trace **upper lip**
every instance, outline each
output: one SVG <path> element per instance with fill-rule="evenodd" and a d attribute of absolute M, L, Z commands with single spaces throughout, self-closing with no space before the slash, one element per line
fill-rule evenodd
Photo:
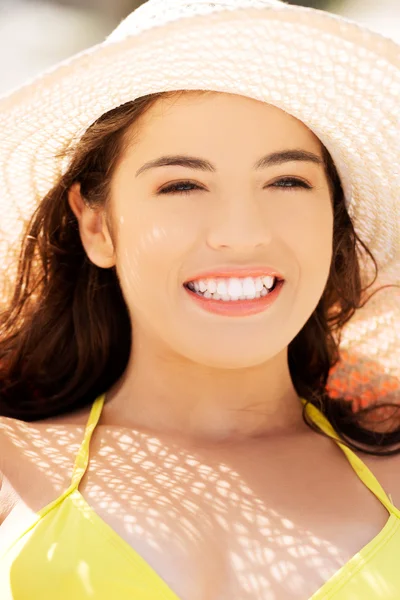
<path fill-rule="evenodd" d="M 191 281 L 220 278 L 231 278 L 236 277 L 240 278 L 249 277 L 256 277 L 271 276 L 280 280 L 284 279 L 277 269 L 268 266 L 262 267 L 260 266 L 248 267 L 241 266 L 235 267 L 232 266 L 228 267 L 221 267 L 205 270 L 197 273 L 190 278 L 186 280 L 186 284 Z"/>

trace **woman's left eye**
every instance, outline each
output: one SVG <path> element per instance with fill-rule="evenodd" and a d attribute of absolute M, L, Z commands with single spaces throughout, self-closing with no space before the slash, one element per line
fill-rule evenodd
<path fill-rule="evenodd" d="M 189 181 L 181 181 L 169 185 L 159 190 L 158 194 L 169 194 L 173 193 L 184 194 L 188 194 L 196 189 L 199 190 L 204 189 Z M 276 181 L 268 187 L 272 187 L 279 188 L 287 190 L 291 190 L 300 187 L 306 189 L 311 189 L 311 186 L 302 180 L 297 178 L 289 177 L 284 177 Z"/>
<path fill-rule="evenodd" d="M 271 186 L 272 187 L 282 188 L 291 190 L 292 189 L 299 187 L 306 189 L 311 189 L 311 186 L 304 181 L 297 178 L 291 177 L 284 177 L 274 182 Z"/>

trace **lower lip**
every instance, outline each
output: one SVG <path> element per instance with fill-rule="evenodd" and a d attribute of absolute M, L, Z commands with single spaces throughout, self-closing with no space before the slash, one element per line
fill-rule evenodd
<path fill-rule="evenodd" d="M 251 300 L 232 300 L 228 301 L 208 299 L 198 295 L 196 293 L 185 287 L 185 289 L 190 296 L 199 306 L 205 310 L 216 314 L 228 316 L 246 316 L 262 312 L 272 305 L 278 297 L 285 281 L 279 281 L 272 292 L 269 293 L 265 296 Z"/>

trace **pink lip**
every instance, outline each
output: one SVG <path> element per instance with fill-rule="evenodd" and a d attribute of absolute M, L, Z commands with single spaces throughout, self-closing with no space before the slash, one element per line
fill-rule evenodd
<path fill-rule="evenodd" d="M 266 267 L 257 267 L 253 268 L 245 267 L 239 267 L 235 268 L 222 268 L 218 270 L 200 272 L 192 278 L 187 280 L 187 282 L 205 279 L 226 278 L 241 277 L 239 278 L 248 277 L 254 277 L 273 276 L 279 280 L 283 279 L 282 275 L 272 268 Z"/>

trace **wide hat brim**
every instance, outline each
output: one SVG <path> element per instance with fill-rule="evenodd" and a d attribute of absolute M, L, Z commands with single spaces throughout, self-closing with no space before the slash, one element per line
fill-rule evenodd
<path fill-rule="evenodd" d="M 277 106 L 305 123 L 322 141 L 333 157 L 343 184 L 348 209 L 357 232 L 374 254 L 380 270 L 379 283 L 400 283 L 400 134 L 400 48 L 393 41 L 347 20 L 321 11 L 265 0 L 248 0 L 225 2 L 178 2 L 165 2 L 166 11 L 158 1 L 149 2 L 132 13 L 106 41 L 65 61 L 0 100 L 0 280 L 3 284 L 3 301 L 11 292 L 23 225 L 39 202 L 67 167 L 57 156 L 77 141 L 88 127 L 104 112 L 143 95 L 164 91 L 202 89 L 243 95 Z M 390 377 L 390 389 L 385 397 L 397 397 L 400 389 L 400 300 L 399 291 L 382 292 L 354 317 L 343 338 L 342 348 L 361 359 L 376 361 L 379 382 L 375 377 L 374 390 Z M 370 393 L 371 377 L 365 383 Z"/>

